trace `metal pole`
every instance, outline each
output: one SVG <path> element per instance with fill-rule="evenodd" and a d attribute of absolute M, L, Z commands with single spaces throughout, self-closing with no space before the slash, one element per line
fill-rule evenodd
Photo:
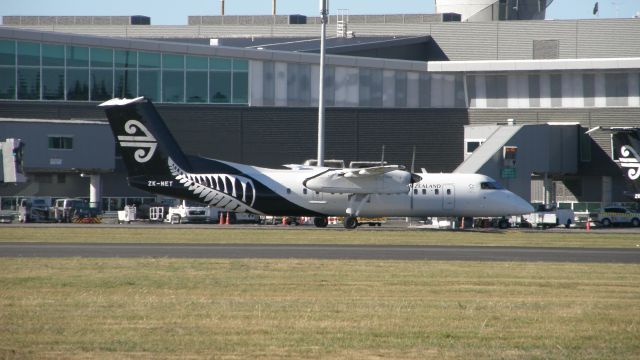
<path fill-rule="evenodd" d="M 275 16 L 276 14 L 276 0 L 272 0 L 272 15 Z"/>
<path fill-rule="evenodd" d="M 225 0 L 221 0 L 221 16 L 224 16 L 225 14 Z"/>
<path fill-rule="evenodd" d="M 324 83 L 325 49 L 326 27 L 328 20 L 327 13 L 328 15 L 328 10 L 327 6 L 328 0 L 320 0 L 321 28 L 320 60 L 319 79 L 319 90 L 318 99 L 319 103 L 318 112 L 318 137 L 317 160 L 317 166 L 323 166 L 324 162 L 324 151 L 325 115 L 324 92 Z"/>

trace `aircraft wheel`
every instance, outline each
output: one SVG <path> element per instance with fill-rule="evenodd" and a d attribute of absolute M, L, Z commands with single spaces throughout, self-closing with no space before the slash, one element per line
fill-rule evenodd
<path fill-rule="evenodd" d="M 347 216 L 349 217 L 345 217 L 344 222 L 344 227 L 347 229 L 354 229 L 358 226 L 357 217 L 351 216 Z"/>
<path fill-rule="evenodd" d="M 319 228 L 322 228 L 327 227 L 328 223 L 328 218 L 326 217 L 315 217 L 314 220 L 314 225 Z"/>
<path fill-rule="evenodd" d="M 602 220 L 601 223 L 603 227 L 610 227 L 611 225 L 612 224 L 610 219 L 606 218 Z"/>
<path fill-rule="evenodd" d="M 498 227 L 501 229 L 507 229 L 509 226 L 510 225 L 508 220 L 504 219 L 501 219 L 498 224 Z"/>
<path fill-rule="evenodd" d="M 181 223 L 181 219 L 180 215 L 174 214 L 171 218 L 171 224 L 179 224 Z"/>
<path fill-rule="evenodd" d="M 639 227 L 640 225 L 640 219 L 636 218 L 633 218 L 631 222 L 631 225 L 634 227 Z"/>

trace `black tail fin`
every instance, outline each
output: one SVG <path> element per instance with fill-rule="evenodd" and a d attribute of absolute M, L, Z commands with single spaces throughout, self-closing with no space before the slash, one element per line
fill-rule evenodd
<path fill-rule="evenodd" d="M 183 169 L 190 169 L 189 162 L 183 153 L 150 100 L 143 97 L 133 99 L 113 99 L 98 105 L 104 108 L 116 141 L 116 145 L 122 155 L 130 178 L 139 176 L 160 175 L 170 175 L 168 163 L 169 158 Z"/>

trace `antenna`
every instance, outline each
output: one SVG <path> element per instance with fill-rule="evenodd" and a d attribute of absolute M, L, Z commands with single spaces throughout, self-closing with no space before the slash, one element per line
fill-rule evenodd
<path fill-rule="evenodd" d="M 416 151 L 416 147 L 414 144 L 413 149 L 411 165 L 411 172 L 413 175 L 414 171 L 415 159 Z"/>

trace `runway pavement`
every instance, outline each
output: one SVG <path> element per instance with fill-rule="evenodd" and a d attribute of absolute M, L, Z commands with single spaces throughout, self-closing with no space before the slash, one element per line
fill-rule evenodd
<path fill-rule="evenodd" d="M 37 257 L 58 258 L 73 257 L 96 258 L 138 258 L 142 257 L 181 258 L 195 258 L 244 259 L 250 258 L 271 259 L 328 259 L 363 260 L 431 260 L 454 261 L 500 261 L 533 262 L 623 263 L 634 264 L 640 263 L 640 249 L 574 248 L 501 247 L 455 246 L 444 246 L 330 245 L 226 244 L 87 244 L 65 243 L 0 243 L 0 257 Z"/>

